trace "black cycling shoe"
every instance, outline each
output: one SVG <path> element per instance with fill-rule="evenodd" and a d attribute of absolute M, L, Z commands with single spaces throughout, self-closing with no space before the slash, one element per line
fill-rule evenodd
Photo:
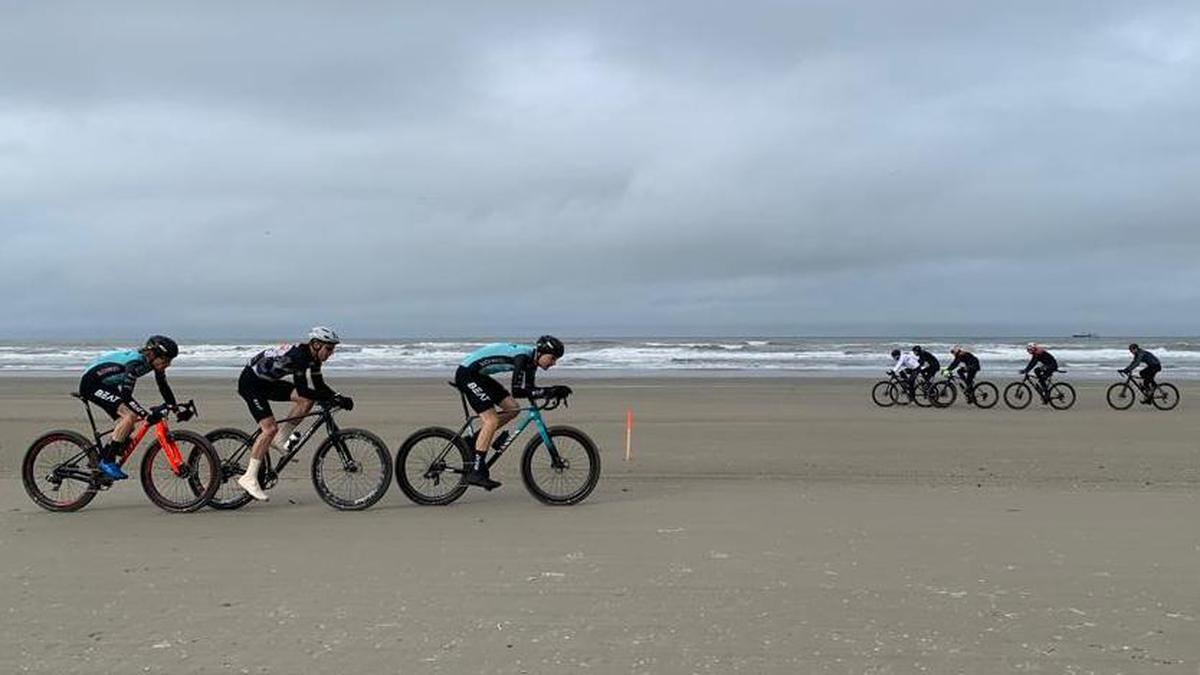
<path fill-rule="evenodd" d="M 490 479 L 488 468 L 484 467 L 470 470 L 466 476 L 466 482 L 471 485 L 482 487 L 489 492 L 501 486 L 500 482 Z"/>

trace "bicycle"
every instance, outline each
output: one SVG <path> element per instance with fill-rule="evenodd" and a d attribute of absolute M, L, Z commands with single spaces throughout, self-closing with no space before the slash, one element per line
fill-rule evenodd
<path fill-rule="evenodd" d="M 967 401 L 982 409 L 989 409 L 995 406 L 999 398 L 999 390 L 991 381 L 976 381 L 973 385 L 969 385 L 964 377 L 958 373 L 948 373 L 944 379 L 934 385 L 937 389 L 937 401 L 948 401 L 941 407 L 947 407 L 951 405 L 957 400 L 958 390 L 961 389 Z"/>
<path fill-rule="evenodd" d="M 142 420 L 116 461 L 119 466 L 124 465 L 151 429 L 156 439 L 144 453 L 139 472 L 140 481 L 148 498 L 163 510 L 176 513 L 191 512 L 202 508 L 213 495 L 219 484 L 219 457 L 203 435 L 185 430 L 169 430 L 164 416 L 168 406 L 159 406 L 151 410 L 159 419 L 152 423 Z M 114 481 L 98 470 L 103 441 L 112 431 L 99 432 L 89 402 L 76 392 L 71 394 L 85 406 L 94 440 L 90 441 L 83 435 L 72 430 L 55 430 L 42 435 L 27 450 L 22 465 L 22 480 L 27 493 L 34 502 L 46 510 L 58 512 L 77 511 L 91 502 L 99 491 L 111 488 Z M 193 400 L 175 408 L 197 415 L 198 411 Z"/>
<path fill-rule="evenodd" d="M 1137 394 L 1141 393 L 1143 403 L 1152 403 L 1154 407 L 1164 411 L 1172 410 L 1177 406 L 1180 400 L 1180 395 L 1177 387 L 1173 384 L 1162 382 L 1156 382 L 1152 390 L 1148 390 L 1144 381 L 1140 378 L 1124 371 L 1116 371 L 1126 376 L 1126 381 L 1112 384 L 1106 392 L 1107 403 L 1115 410 L 1125 410 L 1130 408 L 1136 399 Z"/>
<path fill-rule="evenodd" d="M 524 448 L 521 463 L 521 473 L 524 485 L 533 497 L 548 505 L 562 506 L 579 504 L 594 490 L 600 475 L 600 457 L 596 444 L 581 430 L 568 426 L 547 426 L 541 413 L 568 404 L 565 396 L 531 401 L 529 406 L 518 409 L 526 415 L 520 419 L 514 431 L 492 455 L 487 464 L 489 470 L 531 424 L 538 432 Z M 410 435 L 396 452 L 396 481 L 409 500 L 421 505 L 449 505 L 467 491 L 466 477 L 475 451 L 463 439 L 463 434 L 480 418 L 468 409 L 465 396 L 452 381 L 450 385 L 460 394 L 465 420 L 458 432 L 437 426 L 423 428 Z"/>
<path fill-rule="evenodd" d="M 1005 404 L 1016 411 L 1028 407 L 1032 400 L 1035 390 L 1041 397 L 1043 402 L 1058 410 L 1066 410 L 1073 406 L 1076 400 L 1076 392 L 1071 384 L 1063 382 L 1057 382 L 1044 387 L 1026 371 L 1021 381 L 1014 382 L 1007 385 L 1004 391 Z M 1058 370 L 1057 373 L 1065 373 L 1065 370 Z M 1051 378 L 1047 378 L 1048 384 Z"/>
<path fill-rule="evenodd" d="M 924 378 L 916 378 L 912 381 L 905 380 L 889 370 L 884 372 L 889 376 L 889 380 L 877 382 L 872 389 L 872 400 L 881 407 L 889 407 L 893 405 L 906 405 L 913 402 L 919 407 L 944 407 L 950 403 L 941 400 L 931 381 Z"/>
<path fill-rule="evenodd" d="M 365 510 L 380 500 L 390 486 L 392 466 L 389 448 L 378 436 L 366 430 L 339 428 L 332 414 L 341 407 L 331 403 L 317 402 L 317 410 L 279 421 L 300 423 L 309 418 L 316 418 L 301 435 L 300 440 L 287 450 L 273 467 L 269 449 L 259 469 L 259 485 L 265 490 L 274 486 L 283 470 L 306 444 L 324 427 L 328 434 L 314 453 L 311 466 L 311 478 L 316 492 L 330 507 L 345 511 Z M 221 428 L 209 432 L 206 436 L 220 455 L 220 485 L 208 505 L 217 510 L 235 510 L 248 504 L 253 498 L 236 483 L 237 478 L 245 473 L 251 447 L 262 431 L 257 428 L 252 435 L 235 428 Z"/>

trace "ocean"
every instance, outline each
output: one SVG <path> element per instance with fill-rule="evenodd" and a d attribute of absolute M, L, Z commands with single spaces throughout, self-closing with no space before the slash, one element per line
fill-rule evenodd
<path fill-rule="evenodd" d="M 1026 364 L 1025 338 L 779 338 L 711 338 L 566 338 L 568 352 L 554 372 L 588 375 L 655 376 L 723 374 L 728 375 L 798 375 L 874 377 L 891 365 L 890 350 L 920 344 L 934 352 L 947 365 L 951 345 L 961 343 L 981 358 L 985 377 L 1007 380 Z M 449 376 L 463 356 L 492 339 L 379 339 L 342 343 L 325 370 L 365 375 L 420 376 Z M 1200 379 L 1200 338 L 1036 338 L 1056 356 L 1070 377 L 1086 379 L 1111 378 L 1131 360 L 1126 345 L 1133 340 L 1155 353 L 1166 367 L 1161 379 Z M 127 342 L 0 342 L 0 374 L 78 375 L 93 358 L 106 351 L 134 346 Z M 232 375 L 256 352 L 280 342 L 219 340 L 195 342 L 181 341 L 181 354 L 170 369 L 173 374 Z"/>

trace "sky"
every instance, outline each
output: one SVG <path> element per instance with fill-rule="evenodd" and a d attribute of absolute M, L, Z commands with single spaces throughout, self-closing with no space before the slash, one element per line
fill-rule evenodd
<path fill-rule="evenodd" d="M 318 2 L 0 2 L 0 316 L 0 339 L 138 336 L 154 332 L 197 338 L 300 334 L 319 322 L 350 336 L 631 335 L 1046 335 L 1082 331 L 1134 335 L 1200 335 L 1200 6 L 1193 2 L 846 2 L 686 1 L 354 3 Z"/>

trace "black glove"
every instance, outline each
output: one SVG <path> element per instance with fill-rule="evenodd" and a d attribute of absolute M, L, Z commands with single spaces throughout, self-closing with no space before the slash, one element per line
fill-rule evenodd
<path fill-rule="evenodd" d="M 354 402 L 351 397 L 338 394 L 335 394 L 331 400 L 334 405 L 348 411 L 354 410 Z"/>
<path fill-rule="evenodd" d="M 572 390 L 569 386 L 563 385 L 557 385 L 552 388 L 552 396 L 556 398 L 566 398 L 572 394 Z"/>
<path fill-rule="evenodd" d="M 177 421 L 181 422 L 185 422 L 191 419 L 196 415 L 190 408 L 188 409 L 184 409 L 177 411 L 176 416 Z"/>

